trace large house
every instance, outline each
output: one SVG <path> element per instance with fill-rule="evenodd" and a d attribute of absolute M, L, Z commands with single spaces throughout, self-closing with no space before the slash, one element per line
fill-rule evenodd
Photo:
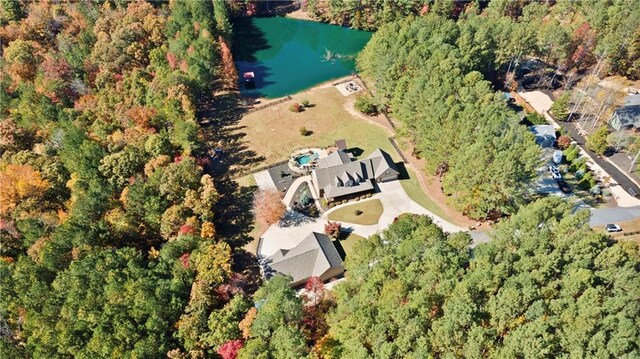
<path fill-rule="evenodd" d="M 627 97 L 623 105 L 616 109 L 609 122 L 612 127 L 617 130 L 631 128 L 640 129 L 640 94 L 632 94 Z"/>
<path fill-rule="evenodd" d="M 316 187 L 320 191 L 319 195 L 330 201 L 347 198 L 373 191 L 375 187 L 373 182 L 378 183 L 398 179 L 399 172 L 390 155 L 384 151 L 378 148 L 370 155 L 365 159 L 354 161 L 348 153 L 342 150 L 337 150 L 325 158 L 318 160 L 318 166 L 312 173 L 312 179 Z"/>
<path fill-rule="evenodd" d="M 291 285 L 293 287 L 297 287 L 303 284 L 311 277 L 315 276 L 319 277 L 324 281 L 340 276 L 344 271 L 341 258 L 330 238 L 326 235 L 321 233 L 313 232 L 296 246 L 290 249 L 281 249 L 267 258 L 265 265 L 265 274 L 269 275 L 275 272 L 291 276 L 293 279 Z"/>

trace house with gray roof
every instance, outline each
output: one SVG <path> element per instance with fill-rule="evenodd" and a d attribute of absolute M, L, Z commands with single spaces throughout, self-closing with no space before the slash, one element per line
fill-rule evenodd
<path fill-rule="evenodd" d="M 626 97 L 624 104 L 615 110 L 613 115 L 609 122 L 610 126 L 617 130 L 624 128 L 629 128 L 633 127 L 640 130 L 640 94 L 633 94 Z"/>
<path fill-rule="evenodd" d="M 318 160 L 318 167 L 312 173 L 312 180 L 322 196 L 328 201 L 332 201 L 354 196 L 373 191 L 375 187 L 374 183 L 384 182 L 398 179 L 399 172 L 390 155 L 379 148 L 374 151 L 365 159 L 354 161 L 348 153 L 342 150 L 335 151 L 325 158 Z"/>
<path fill-rule="evenodd" d="M 319 277 L 324 281 L 340 276 L 344 271 L 341 258 L 329 236 L 321 233 L 313 232 L 295 247 L 288 249 L 281 249 L 267 258 L 265 265 L 265 272 L 268 276 L 272 274 L 279 273 L 291 276 L 293 278 L 291 286 L 296 287 L 302 285 L 311 277 L 315 276 Z"/>

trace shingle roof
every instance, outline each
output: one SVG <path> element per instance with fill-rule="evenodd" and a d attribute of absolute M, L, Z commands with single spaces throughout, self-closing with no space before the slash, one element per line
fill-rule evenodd
<path fill-rule="evenodd" d="M 281 249 L 268 258 L 270 262 L 268 266 L 273 270 L 280 273 L 292 276 L 294 286 L 302 283 L 312 276 L 317 276 L 324 280 L 326 280 L 343 273 L 342 260 L 331 240 L 327 235 L 320 233 L 312 232 L 301 242 L 297 246 L 287 250 Z"/>
<path fill-rule="evenodd" d="M 371 153 L 368 157 L 362 160 L 351 162 L 347 153 L 343 151 L 336 151 L 322 161 L 318 160 L 318 168 L 313 171 L 313 177 L 317 187 L 323 189 L 326 195 L 332 198 L 360 192 L 373 189 L 373 184 L 371 180 L 384 173 L 389 170 L 398 174 L 400 174 L 390 155 L 384 151 L 378 148 Z M 345 186 L 350 181 L 354 182 L 352 186 Z"/>
<path fill-rule="evenodd" d="M 633 126 L 640 129 L 640 94 L 628 95 L 623 105 L 614 111 L 617 116 L 620 126 Z"/>
<path fill-rule="evenodd" d="M 351 162 L 350 156 L 346 152 L 338 150 L 332 153 L 328 156 L 324 158 L 318 160 L 318 167 L 331 167 L 336 166 L 342 164 Z"/>
<path fill-rule="evenodd" d="M 381 174 L 390 169 L 399 175 L 399 171 L 396 166 L 390 155 L 384 151 L 379 148 L 375 149 L 367 158 L 372 160 L 373 164 L 374 172 L 377 176 Z"/>

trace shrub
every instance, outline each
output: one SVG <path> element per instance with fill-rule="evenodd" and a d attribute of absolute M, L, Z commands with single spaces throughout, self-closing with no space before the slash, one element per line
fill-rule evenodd
<path fill-rule="evenodd" d="M 571 163 L 576 160 L 579 156 L 579 151 L 576 145 L 571 145 L 569 148 L 564 151 L 565 158 L 567 162 Z"/>
<path fill-rule="evenodd" d="M 571 138 L 567 136 L 563 135 L 562 135 L 558 138 L 557 142 L 558 146 L 561 150 L 564 150 L 570 147 L 571 143 Z"/>
<path fill-rule="evenodd" d="M 325 223 L 324 230 L 325 234 L 329 236 L 334 239 L 338 238 L 342 230 L 341 225 L 341 223 L 328 221 L 326 225 Z"/>
<path fill-rule="evenodd" d="M 607 151 L 608 145 L 607 138 L 609 134 L 609 131 L 607 127 L 603 126 L 598 129 L 593 133 L 587 137 L 586 146 L 587 148 L 597 154 L 602 155 Z"/>
<path fill-rule="evenodd" d="M 361 95 L 356 98 L 354 106 L 357 110 L 367 115 L 374 115 L 378 113 L 378 111 L 377 107 L 373 104 L 373 99 L 368 96 L 364 95 Z"/>
<path fill-rule="evenodd" d="M 299 130 L 300 135 L 303 136 L 307 136 L 311 133 L 310 132 L 306 127 L 301 127 Z"/>
<path fill-rule="evenodd" d="M 355 215 L 358 216 L 362 215 L 363 213 L 363 211 L 362 211 L 358 209 L 359 210 L 355 210 Z"/>
<path fill-rule="evenodd" d="M 302 112 L 302 108 L 300 104 L 296 103 L 293 103 L 289 108 L 290 111 L 296 113 Z"/>
<path fill-rule="evenodd" d="M 550 111 L 558 120 L 562 121 L 566 121 L 569 115 L 570 95 L 569 93 L 565 93 L 559 97 L 553 104 L 550 109 Z"/>
<path fill-rule="evenodd" d="M 545 125 L 548 123 L 547 122 L 544 116 L 538 113 L 531 113 L 527 115 L 526 119 L 533 125 Z"/>
<path fill-rule="evenodd" d="M 310 104 L 310 101 L 307 99 L 303 99 L 301 102 L 301 103 L 304 108 L 308 108 Z"/>

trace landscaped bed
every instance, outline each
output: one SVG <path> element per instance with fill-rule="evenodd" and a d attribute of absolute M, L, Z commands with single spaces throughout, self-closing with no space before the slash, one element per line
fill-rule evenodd
<path fill-rule="evenodd" d="M 378 222 L 383 212 L 383 206 L 380 200 L 376 199 L 372 200 L 368 200 L 360 202 L 340 208 L 328 214 L 328 219 L 332 221 L 344 222 L 363 225 L 374 225 Z"/>

